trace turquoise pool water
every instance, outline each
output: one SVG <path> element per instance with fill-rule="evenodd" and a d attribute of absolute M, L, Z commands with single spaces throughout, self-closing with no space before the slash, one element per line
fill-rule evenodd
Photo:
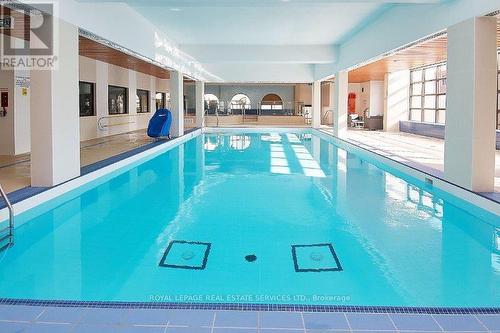
<path fill-rule="evenodd" d="M 238 133 L 234 134 L 203 134 L 33 218 L 16 229 L 16 245 L 0 256 L 0 297 L 46 299 L 195 302 L 279 303 L 417 306 L 500 306 L 500 231 L 497 217 L 478 217 L 469 213 L 449 195 L 434 190 L 415 180 L 387 171 L 310 133 Z"/>

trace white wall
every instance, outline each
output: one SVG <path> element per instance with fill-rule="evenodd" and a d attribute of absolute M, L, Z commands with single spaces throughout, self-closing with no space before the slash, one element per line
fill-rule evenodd
<path fill-rule="evenodd" d="M 370 81 L 370 116 L 382 116 L 384 112 L 384 81 Z"/>
<path fill-rule="evenodd" d="M 0 71 L 0 91 L 8 92 L 9 94 L 7 113 L 6 117 L 0 117 L 0 155 L 17 155 L 29 152 L 30 148 L 30 90 L 29 85 L 30 75 L 30 71 L 15 69 L 9 70 L 4 67 Z M 13 44 L 22 43 L 21 39 L 8 37 Z M 23 87 L 27 93 L 23 96 Z M 0 38 L 5 38 L 2 34 Z"/>
<path fill-rule="evenodd" d="M 245 94 L 250 98 L 252 109 L 258 109 L 259 104 L 264 96 L 268 94 L 276 94 L 281 97 L 282 101 L 285 103 L 295 101 L 296 98 L 295 93 L 295 86 L 290 84 L 286 85 L 280 84 L 246 84 L 248 85 L 240 84 L 226 84 L 222 85 L 210 84 L 205 84 L 205 94 L 213 94 L 219 98 L 219 100 L 229 102 L 233 96 L 240 93 Z M 186 95 L 194 99 L 188 101 L 190 109 L 195 106 L 194 95 L 194 84 L 187 86 L 191 93 L 185 92 Z"/>
<path fill-rule="evenodd" d="M 148 123 L 155 110 L 155 98 L 156 92 L 169 93 L 169 80 L 161 79 L 142 73 L 92 59 L 80 56 L 80 81 L 90 82 L 95 84 L 95 90 L 96 94 L 95 98 L 96 116 L 84 117 L 80 117 L 80 132 L 81 140 L 85 140 L 147 128 Z M 129 102 L 128 108 L 129 112 L 128 116 L 114 116 L 101 120 L 101 123 L 108 127 L 103 129 L 98 126 L 99 119 L 103 117 L 108 117 L 108 85 L 114 85 L 128 88 Z M 145 114 L 137 114 L 136 109 L 136 88 L 150 91 L 150 112 Z"/>
<path fill-rule="evenodd" d="M 13 96 L 14 84 L 14 71 L 2 69 L 0 72 L 0 92 L 8 92 L 9 94 L 7 113 L 6 117 L 0 117 L 0 155 L 15 155 L 14 132 L 14 115 L 13 108 L 14 100 Z"/>

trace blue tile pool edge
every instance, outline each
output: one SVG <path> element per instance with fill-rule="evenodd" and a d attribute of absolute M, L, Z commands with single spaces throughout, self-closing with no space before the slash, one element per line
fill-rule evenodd
<path fill-rule="evenodd" d="M 44 300 L 0 298 L 0 305 L 21 305 L 26 306 L 96 308 L 143 309 L 168 309 L 191 310 L 217 310 L 240 311 L 263 311 L 268 312 L 272 311 L 287 312 L 331 312 L 354 313 L 371 313 L 424 314 L 500 314 L 500 307 L 427 307 L 383 306 L 328 305 L 274 304 L 231 303 L 185 303 L 163 302 L 131 302 L 109 301 L 83 301 L 61 300 Z"/>

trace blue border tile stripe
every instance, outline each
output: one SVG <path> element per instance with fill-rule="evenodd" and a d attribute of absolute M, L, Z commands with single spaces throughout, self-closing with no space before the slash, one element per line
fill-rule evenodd
<path fill-rule="evenodd" d="M 360 306 L 326 305 L 274 304 L 227 303 L 182 303 L 160 302 L 130 302 L 108 301 L 82 301 L 60 300 L 44 300 L 0 298 L 0 305 L 16 305 L 39 306 L 64 307 L 101 308 L 147 309 L 172 309 L 195 310 L 226 310 L 249 311 L 274 311 L 297 312 L 334 312 L 357 313 L 404 313 L 413 314 L 417 313 L 422 314 L 500 314 L 500 307 L 413 307 L 391 306 Z"/>

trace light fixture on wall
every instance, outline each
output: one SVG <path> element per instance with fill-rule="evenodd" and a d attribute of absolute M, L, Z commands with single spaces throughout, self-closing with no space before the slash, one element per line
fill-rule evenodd
<path fill-rule="evenodd" d="M 178 12 L 182 10 L 179 8 L 170 8 L 171 11 Z"/>

